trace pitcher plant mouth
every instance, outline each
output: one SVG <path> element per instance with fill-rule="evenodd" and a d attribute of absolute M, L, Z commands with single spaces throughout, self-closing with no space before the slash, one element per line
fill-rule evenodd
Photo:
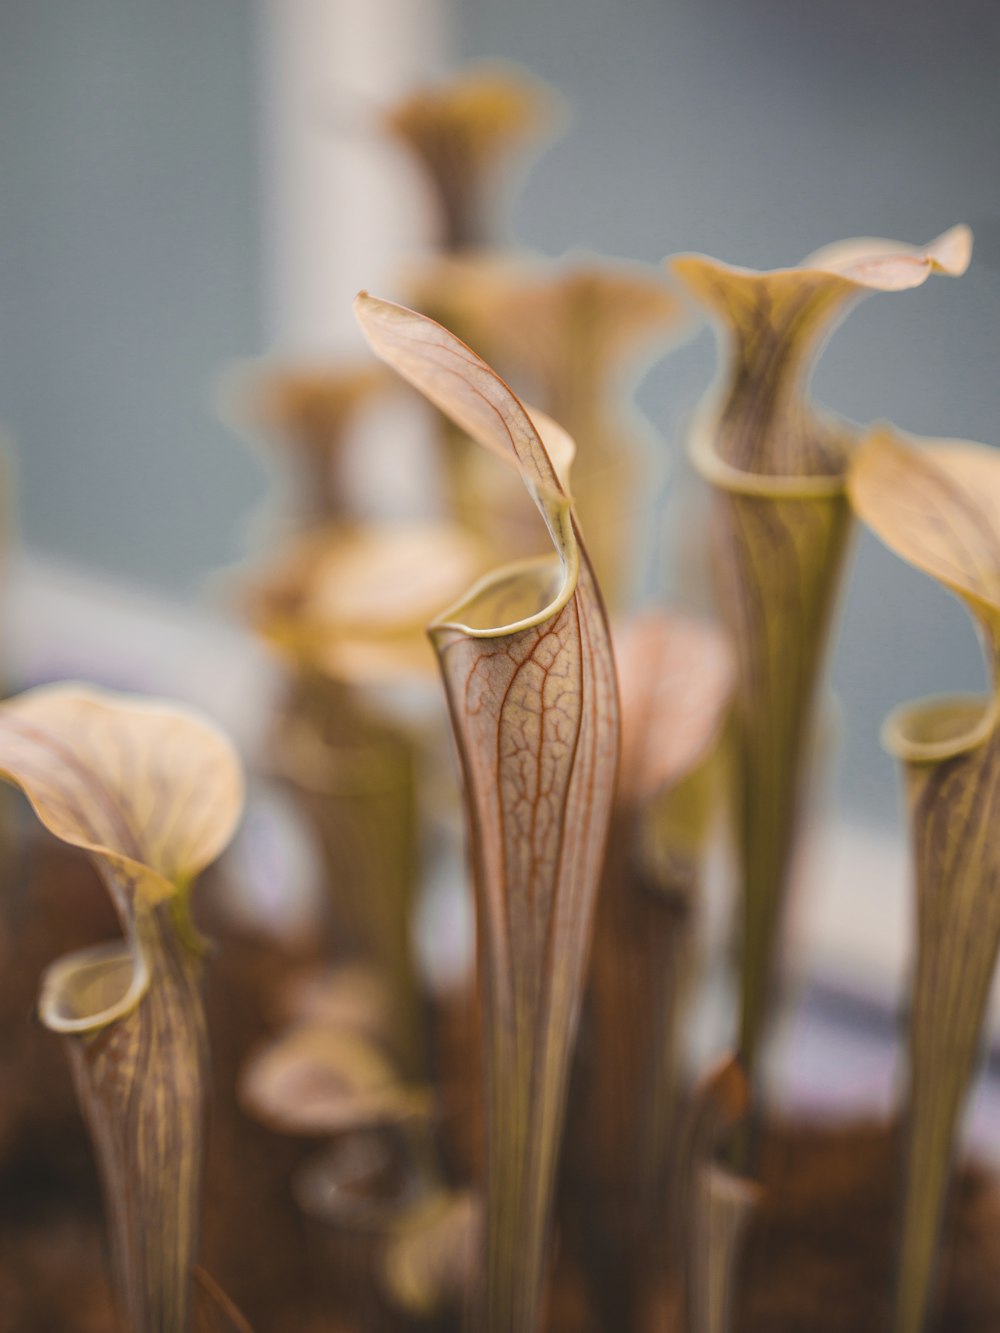
<path fill-rule="evenodd" d="M 122 1018 L 135 1009 L 148 990 L 152 978 L 144 955 L 125 942 L 114 941 L 70 954 L 50 966 L 43 975 L 38 1002 L 39 1018 L 49 1030 L 66 1035 L 94 1032 Z"/>
<path fill-rule="evenodd" d="M 713 313 L 720 344 L 721 374 L 707 401 L 715 403 L 712 428 L 718 434 L 717 461 L 701 450 L 706 465 L 718 470 L 720 463 L 759 475 L 814 476 L 845 471 L 851 429 L 817 415 L 807 402 L 812 366 L 832 332 L 856 303 L 870 293 L 907 290 L 922 285 L 933 272 L 955 277 L 965 272 L 971 259 L 972 233 L 960 224 L 924 246 L 866 238 L 835 243 L 814 253 L 796 267 L 757 272 L 698 255 L 679 255 L 668 262 L 673 273 Z"/>
<path fill-rule="evenodd" d="M 944 696 L 935 696 L 901 705 L 891 711 L 882 726 L 881 737 L 883 747 L 894 757 L 907 764 L 924 765 L 937 764 L 970 751 L 985 743 L 996 730 L 998 718 L 998 700 L 992 696 L 974 695 Z"/>
<path fill-rule="evenodd" d="M 426 1119 L 434 1113 L 434 1103 L 429 1089 L 406 1084 L 377 1043 L 361 1033 L 317 1021 L 301 1023 L 254 1054 L 243 1071 L 239 1090 L 242 1103 L 258 1120 L 283 1133 L 323 1137 Z"/>
<path fill-rule="evenodd" d="M 829 473 L 824 472 L 801 475 L 780 473 L 771 475 L 734 466 L 726 462 L 717 451 L 711 416 L 703 412 L 695 419 L 688 436 L 688 457 L 695 469 L 706 481 L 722 490 L 743 496 L 776 499 L 822 500 L 841 497 L 846 493 L 847 459 L 840 471 Z"/>
<path fill-rule="evenodd" d="M 428 627 L 432 640 L 443 631 L 457 631 L 474 638 L 493 638 L 509 636 L 534 628 L 557 616 L 574 595 L 579 575 L 579 557 L 572 533 L 571 512 L 566 509 L 566 553 L 558 556 L 544 556 L 511 563 L 478 580 L 461 599 L 446 610 Z"/>

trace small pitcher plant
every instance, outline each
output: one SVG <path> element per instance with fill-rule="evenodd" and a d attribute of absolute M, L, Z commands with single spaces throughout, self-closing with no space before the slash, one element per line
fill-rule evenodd
<path fill-rule="evenodd" d="M 185 1333 L 191 1302 L 191 1269 L 197 1252 L 208 1051 L 200 990 L 205 947 L 191 921 L 189 905 L 194 878 L 226 848 L 240 815 L 244 791 L 240 763 L 229 741 L 205 720 L 181 708 L 66 685 L 35 689 L 0 705 L 0 773 L 23 790 L 44 826 L 59 839 L 87 853 L 107 887 L 122 925 L 124 940 L 89 949 L 55 962 L 43 977 L 38 1012 L 45 1026 L 64 1037 L 78 1097 L 94 1143 L 107 1202 L 121 1305 L 133 1333 Z"/>
<path fill-rule="evenodd" d="M 936 442 L 916 448 L 886 429 L 869 436 L 851 465 L 850 496 L 857 513 L 890 548 L 960 597 L 974 615 L 987 657 L 991 688 L 987 696 L 936 698 L 901 707 L 885 723 L 884 742 L 902 763 L 915 866 L 917 934 L 909 1049 L 909 1093 L 906 1118 L 905 1193 L 895 1323 L 896 1333 L 918 1333 L 925 1328 L 956 1132 L 974 1066 L 1000 945 L 1000 716 L 1000 453 L 980 445 Z"/>

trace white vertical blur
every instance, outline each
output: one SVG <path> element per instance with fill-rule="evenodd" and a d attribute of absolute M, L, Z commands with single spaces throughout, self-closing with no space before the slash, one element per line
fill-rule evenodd
<path fill-rule="evenodd" d="M 379 112 L 404 93 L 439 76 L 448 62 L 448 0 L 258 0 L 258 40 L 260 52 L 261 166 L 265 325 L 267 341 L 278 358 L 317 362 L 343 355 L 353 359 L 368 355 L 352 315 L 352 301 L 359 288 L 398 298 L 402 262 L 429 249 L 434 222 L 423 181 L 406 151 L 379 133 Z M 364 421 L 346 483 L 359 510 L 385 516 L 433 512 L 439 501 L 429 415 L 414 414 L 410 403 L 403 399 L 388 402 Z"/>
<path fill-rule="evenodd" d="M 268 335 L 280 353 L 314 357 L 360 346 L 350 308 L 359 287 L 390 294 L 396 285 L 400 258 L 425 248 L 430 234 L 430 216 L 413 169 L 400 150 L 378 136 L 377 111 L 401 93 L 439 73 L 447 54 L 445 0 L 258 0 L 262 115 L 262 177 Z"/>

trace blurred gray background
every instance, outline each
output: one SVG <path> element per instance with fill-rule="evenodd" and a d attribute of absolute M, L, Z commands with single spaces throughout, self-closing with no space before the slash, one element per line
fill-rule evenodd
<path fill-rule="evenodd" d="M 79 0 L 0 0 L 0 420 L 16 455 L 20 531 L 29 545 L 157 584 L 186 589 L 235 549 L 236 524 L 262 485 L 245 451 L 209 414 L 208 389 L 221 363 L 261 348 L 255 45 L 252 7 L 229 0 Z"/>
<path fill-rule="evenodd" d="M 536 164 L 511 219 L 518 241 L 554 256 L 576 245 L 658 264 L 670 252 L 693 249 L 752 266 L 788 265 L 826 242 L 861 233 L 923 242 L 961 219 L 977 231 L 977 257 L 966 279 L 866 301 L 850 318 L 823 356 L 814 387 L 820 400 L 860 422 L 886 416 L 913 432 L 999 442 L 1000 230 L 1000 8 L 986 0 L 889 0 L 615 0 L 453 0 L 449 58 L 518 60 L 563 91 L 577 113 L 569 132 Z M 188 598 L 214 570 L 242 554 L 245 517 L 265 492 L 260 460 L 212 416 L 209 396 L 220 365 L 270 347 L 261 160 L 261 22 L 257 6 L 232 0 L 0 0 L 0 419 L 16 459 L 19 528 L 28 548 Z M 863 537 L 845 606 L 832 682 L 845 707 L 841 787 L 846 810 L 864 819 L 890 819 L 896 806 L 891 766 L 878 750 L 877 727 L 891 705 L 921 693 L 979 686 L 983 670 L 964 611 Z M 691 483 L 680 456 L 683 425 L 714 372 L 713 340 L 705 331 L 648 374 L 638 398 L 666 439 L 672 480 L 659 486 L 664 514 L 676 515 Z M 673 541 L 667 516 L 648 571 L 654 579 Z"/>

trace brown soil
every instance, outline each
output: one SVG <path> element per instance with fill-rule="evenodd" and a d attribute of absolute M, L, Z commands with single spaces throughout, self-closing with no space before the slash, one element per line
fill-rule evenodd
<path fill-rule="evenodd" d="M 60 1043 L 31 1020 L 40 973 L 55 957 L 118 931 L 106 895 L 84 860 L 47 841 L 35 845 L 0 906 L 0 1333 L 120 1333 L 112 1308 L 99 1188 Z M 239 1064 L 271 1026 L 273 992 L 295 961 L 284 959 L 260 941 L 240 936 L 212 917 L 210 883 L 201 890 L 202 925 L 220 944 L 207 970 L 207 999 L 214 1056 L 215 1099 L 209 1142 L 203 1263 L 262 1333 L 349 1333 L 353 1326 L 323 1280 L 328 1258 L 297 1212 L 288 1185 L 296 1165 L 317 1146 L 273 1135 L 242 1115 L 234 1091 Z M 883 1333 L 889 1325 L 897 1199 L 898 1141 L 886 1127 L 783 1126 L 767 1135 L 760 1163 L 766 1198 L 748 1236 L 736 1333 Z M 951 1206 L 942 1268 L 941 1307 L 932 1333 L 993 1333 L 1000 1328 L 1000 1191 L 987 1173 L 967 1166 L 959 1175 Z M 581 1273 L 561 1263 L 551 1297 L 551 1328 L 583 1333 L 593 1316 Z M 641 1323 L 651 1333 L 678 1333 L 667 1299 Z"/>
<path fill-rule="evenodd" d="M 737 1333 L 884 1333 L 890 1324 L 898 1198 L 898 1155 L 896 1135 L 882 1126 L 863 1125 L 834 1128 L 787 1126 L 770 1134 L 762 1154 L 761 1172 L 766 1200 L 748 1238 Z M 1000 1328 L 1000 1194 L 995 1179 L 979 1168 L 967 1167 L 959 1173 L 947 1223 L 941 1274 L 941 1304 L 932 1328 L 937 1333 L 991 1333 Z"/>

